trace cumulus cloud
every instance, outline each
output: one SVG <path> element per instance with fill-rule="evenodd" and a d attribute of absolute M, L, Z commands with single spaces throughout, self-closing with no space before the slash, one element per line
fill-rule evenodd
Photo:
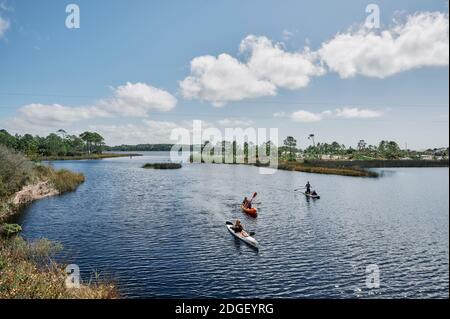
<path fill-rule="evenodd" d="M 118 117 L 146 117 L 151 111 L 164 112 L 171 110 L 176 106 L 177 102 L 176 98 L 166 91 L 153 87 L 143 83 L 128 84 L 114 88 L 114 95 L 112 98 L 101 100 L 93 105 L 87 106 L 79 106 L 73 107 L 56 104 L 51 105 L 37 104 L 31 104 L 23 106 L 19 110 L 19 116 L 13 120 L 19 125 L 23 125 L 27 123 L 33 126 L 50 126 L 54 127 L 72 124 L 82 120 L 90 120 L 95 118 Z"/>
<path fill-rule="evenodd" d="M 148 85 L 143 83 L 127 83 L 126 85 L 120 86 L 114 90 L 114 98 L 101 101 L 100 105 L 103 109 L 125 116 L 136 117 L 145 116 L 151 111 L 164 112 L 169 111 L 175 107 L 177 103 L 176 98 L 166 91 Z"/>
<path fill-rule="evenodd" d="M 173 130 L 184 129 L 188 131 L 192 139 L 193 121 L 180 121 L 176 122 L 170 121 L 156 121 L 147 119 L 143 119 L 142 121 L 135 123 L 112 125 L 90 125 L 89 129 L 97 132 L 103 136 L 109 145 L 132 144 L 142 144 L 151 143 L 155 144 L 160 143 L 175 143 L 176 141 L 171 139 L 171 134 Z M 215 127 L 210 123 L 202 120 L 202 128 L 203 130 L 210 127 Z"/>
<path fill-rule="evenodd" d="M 180 87 L 184 98 L 191 99 L 198 99 L 204 101 L 212 102 L 214 106 L 223 106 L 226 102 L 233 101 L 238 101 L 247 98 L 276 95 L 276 87 L 268 81 L 259 79 L 256 75 L 249 70 L 248 66 L 240 62 L 228 54 L 221 54 L 217 58 L 212 56 L 203 56 L 195 58 L 191 62 L 191 75 L 180 82 Z"/>
<path fill-rule="evenodd" d="M 449 64 L 449 18 L 447 13 L 435 12 L 422 12 L 407 17 L 405 24 L 397 24 L 393 27 L 379 33 L 361 26 L 358 30 L 338 34 L 332 39 L 322 45 L 318 52 L 322 60 L 330 70 L 338 73 L 341 78 L 350 78 L 358 75 L 362 75 L 371 77 L 384 78 L 400 72 L 426 66 L 445 66 Z"/>
<path fill-rule="evenodd" d="M 276 95 L 278 88 L 297 89 L 307 86 L 313 76 L 318 76 L 324 74 L 324 69 L 313 62 L 317 59 L 317 55 L 306 49 L 302 52 L 291 53 L 284 50 L 283 46 L 279 43 L 275 44 L 266 37 L 250 35 L 241 42 L 239 52 L 246 56 L 246 61 L 242 62 L 227 54 L 222 54 L 217 57 L 209 56 L 202 56 L 195 58 L 191 61 L 191 75 L 180 82 L 180 88 L 184 98 L 191 99 L 197 99 L 209 102 L 216 106 L 222 106 L 228 102 L 259 97 Z"/>
<path fill-rule="evenodd" d="M 329 110 L 321 113 L 315 113 L 303 110 L 298 110 L 300 111 L 293 112 L 290 117 L 293 121 L 301 123 L 313 123 L 322 121 L 323 117 L 329 114 Z"/>
<path fill-rule="evenodd" d="M 328 72 L 336 72 L 344 79 L 360 75 L 371 77 L 384 78 L 404 71 L 427 66 L 449 66 L 449 22 L 448 13 L 434 12 L 421 12 L 406 17 L 403 23 L 395 22 L 394 26 L 381 31 L 369 29 L 363 25 L 357 29 L 338 34 L 328 41 L 324 42 L 316 52 L 306 47 L 300 52 L 290 52 L 285 49 L 283 43 L 276 43 L 264 36 L 249 35 L 241 42 L 239 50 L 245 58 L 241 61 L 227 54 L 222 54 L 217 57 L 209 56 L 201 56 L 191 60 L 191 74 L 180 82 L 180 90 L 186 99 L 197 99 L 209 102 L 216 106 L 222 106 L 228 102 L 251 98 L 276 95 L 279 88 L 295 90 L 308 86 L 312 78 L 321 76 Z M 285 36 L 289 37 L 291 33 L 285 32 Z"/>
<path fill-rule="evenodd" d="M 36 104 L 30 104 L 20 108 L 19 112 L 23 120 L 33 125 L 51 126 L 55 126 L 74 123 L 81 120 L 85 120 L 97 117 L 104 117 L 109 116 L 109 113 L 96 107 L 69 107 L 57 104 L 50 105 Z"/>
<path fill-rule="evenodd" d="M 255 74 L 260 78 L 269 81 L 278 87 L 290 89 L 297 89 L 305 87 L 309 84 L 311 78 L 315 76 L 319 76 L 324 74 L 325 70 L 314 62 L 317 61 L 316 54 L 311 52 L 307 47 L 303 52 L 296 52 L 292 53 L 284 50 L 281 44 L 275 44 L 266 37 L 260 36 L 250 35 L 241 42 L 240 49 L 240 53 L 246 53 L 250 56 L 247 65 L 251 72 Z"/>
<path fill-rule="evenodd" d="M 336 116 L 339 117 L 349 119 L 357 118 L 362 119 L 366 119 L 375 118 L 383 116 L 384 112 L 366 109 L 352 108 L 344 107 L 346 108 L 339 109 L 341 108 L 336 109 Z"/>
<path fill-rule="evenodd" d="M 134 124 L 108 125 L 90 125 L 88 129 L 95 131 L 104 136 L 106 141 L 111 145 L 132 144 L 161 143 L 174 143 L 170 139 L 170 134 L 172 130 L 180 127 L 180 125 L 174 122 L 162 121 L 142 120 L 142 122 Z"/>
<path fill-rule="evenodd" d="M 327 110 L 322 112 L 316 113 L 304 110 L 300 110 L 292 113 L 288 115 L 284 112 L 276 113 L 272 115 L 275 117 L 288 117 L 295 122 L 304 123 L 314 123 L 319 122 L 326 118 L 332 118 L 355 119 L 368 119 L 380 117 L 384 115 L 384 112 L 380 111 L 365 109 L 353 108 L 346 107 L 342 108 L 338 108 L 333 111 L 331 110 Z"/>

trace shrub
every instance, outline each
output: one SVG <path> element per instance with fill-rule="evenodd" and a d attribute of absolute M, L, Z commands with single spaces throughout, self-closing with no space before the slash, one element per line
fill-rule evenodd
<path fill-rule="evenodd" d="M 35 176 L 34 171 L 34 165 L 31 161 L 27 160 L 24 156 L 18 153 L 14 152 L 10 150 L 4 146 L 0 145 L 0 191 L 3 197 L 7 196 L 21 189 L 24 185 L 33 180 Z"/>
<path fill-rule="evenodd" d="M 85 181 L 85 178 L 83 174 L 79 173 L 72 172 L 66 169 L 56 170 L 51 167 L 43 165 L 38 165 L 40 166 L 36 166 L 36 170 L 40 178 L 43 179 L 49 180 L 53 187 L 61 193 L 72 191 L 74 191 L 79 185 Z"/>
<path fill-rule="evenodd" d="M 114 284 L 109 283 L 92 283 L 84 284 L 78 289 L 67 289 L 65 285 L 66 274 L 63 267 L 53 262 L 52 257 L 61 247 L 45 239 L 34 243 L 28 243 L 20 237 L 14 237 L 8 240 L 0 240 L 0 299 L 10 299 L 14 298 L 29 299 L 52 299 L 61 298 L 65 299 L 76 298 L 90 299 L 107 298 L 116 298 L 120 296 Z"/>
<path fill-rule="evenodd" d="M 182 165 L 178 163 L 148 163 L 144 165 L 143 164 L 142 168 L 151 169 L 181 169 L 182 167 Z"/>

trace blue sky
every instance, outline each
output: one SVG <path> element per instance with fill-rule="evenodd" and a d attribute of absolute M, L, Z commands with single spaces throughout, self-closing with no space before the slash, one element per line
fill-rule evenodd
<path fill-rule="evenodd" d="M 371 1 L 314 1 L 310 2 L 254 0 L 240 1 L 198 1 L 95 0 L 53 1 L 0 0 L 0 126 L 12 132 L 46 134 L 62 127 L 75 134 L 90 129 L 104 134 L 107 144 L 167 142 L 172 128 L 186 125 L 194 119 L 204 120 L 211 126 L 233 126 L 278 127 L 280 136 L 292 135 L 298 139 L 302 147 L 308 145 L 307 135 L 314 132 L 320 141 L 336 141 L 354 146 L 361 138 L 372 144 L 382 139 L 391 139 L 413 148 L 448 146 L 449 75 L 448 60 L 448 1 L 376 1 L 380 9 L 381 27 L 373 31 L 361 30 L 367 15 L 365 8 Z M 81 15 L 81 29 L 69 29 L 64 25 L 67 15 L 65 8 L 68 3 L 78 4 Z M 395 45 L 379 36 L 384 30 L 395 34 L 395 25 L 403 35 Z M 367 49 L 371 53 L 352 56 L 355 51 L 364 49 L 358 36 L 374 43 Z M 348 36 L 346 41 L 336 37 L 338 33 Z M 240 50 L 240 44 L 246 42 L 247 50 Z M 193 60 L 199 62 L 195 68 L 190 65 Z M 447 44 L 446 57 L 441 48 Z M 416 30 L 423 36 L 412 37 Z M 406 27 L 417 23 L 416 29 Z"/>

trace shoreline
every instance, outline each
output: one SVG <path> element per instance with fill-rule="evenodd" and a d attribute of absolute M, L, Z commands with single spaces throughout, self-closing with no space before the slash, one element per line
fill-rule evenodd
<path fill-rule="evenodd" d="M 22 164 L 27 163 L 28 171 L 23 171 L 29 181 L 23 182 L 20 188 L 9 188 L 10 192 L 0 198 L 0 299 L 13 299 L 17 298 L 24 299 L 110 299 L 121 298 L 115 283 L 101 280 L 93 282 L 80 282 L 76 289 L 70 289 L 66 284 L 67 273 L 64 264 L 53 261 L 53 257 L 62 250 L 62 246 L 58 243 L 43 239 L 31 242 L 26 241 L 20 234 L 22 227 L 16 224 L 7 223 L 23 212 L 23 209 L 34 201 L 63 194 L 77 189 L 85 180 L 84 175 L 66 170 L 56 170 L 47 166 L 29 162 L 22 156 Z M 7 157 L 5 164 L 14 165 L 14 161 Z"/>
<path fill-rule="evenodd" d="M 55 196 L 61 195 L 61 193 L 48 182 L 50 181 L 40 181 L 33 184 L 26 185 L 19 191 L 13 194 L 9 199 L 4 205 L 3 210 L 0 210 L 0 224 L 1 224 L 9 220 L 19 214 L 24 207 L 33 202 L 42 199 Z"/>
<path fill-rule="evenodd" d="M 142 154 L 130 153 L 123 154 L 115 153 L 105 153 L 103 154 L 90 154 L 75 156 L 42 156 L 34 158 L 31 160 L 38 161 L 60 161 L 81 160 L 99 160 L 111 158 L 137 157 L 142 156 Z"/>
<path fill-rule="evenodd" d="M 321 167 L 334 168 L 357 168 L 361 169 L 366 168 L 419 168 L 442 167 L 449 167 L 449 159 L 443 160 L 385 160 L 379 159 L 381 160 L 304 160 L 305 164 L 310 165 Z"/>
<path fill-rule="evenodd" d="M 352 177 L 356 177 L 375 178 L 379 177 L 379 173 L 368 170 L 363 168 L 353 167 L 327 167 L 315 165 L 311 165 L 306 163 L 299 162 L 279 161 L 278 166 L 273 169 L 288 171 L 292 171 L 317 174 L 335 175 Z M 230 165 L 248 165 L 258 167 L 269 167 L 269 165 L 258 162 L 254 163 L 224 163 L 222 160 L 218 161 L 213 160 L 205 162 L 203 158 L 199 161 L 195 161 L 191 154 L 190 163 L 204 164 L 205 163 L 217 164 Z"/>
<path fill-rule="evenodd" d="M 328 167 L 315 165 L 311 165 L 306 163 L 294 162 L 280 162 L 278 166 L 279 170 L 293 171 L 316 174 L 335 175 L 352 177 L 356 177 L 375 178 L 379 177 L 379 173 L 367 170 L 363 168 L 353 167 Z"/>

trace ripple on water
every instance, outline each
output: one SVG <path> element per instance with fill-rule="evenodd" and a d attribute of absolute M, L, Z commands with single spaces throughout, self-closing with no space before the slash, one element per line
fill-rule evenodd
<path fill-rule="evenodd" d="M 134 297 L 295 298 L 448 298 L 449 262 L 448 169 L 392 169 L 380 179 L 364 179 L 279 171 L 274 175 L 259 175 L 257 168 L 234 165 L 186 165 L 183 169 L 175 171 L 142 170 L 142 163 L 167 159 L 167 153 L 129 159 L 55 163 L 55 167 L 64 167 L 85 173 L 87 180 L 76 192 L 34 203 L 20 218 L 26 237 L 32 239 L 44 237 L 61 242 L 66 249 L 59 259 L 79 264 L 85 279 L 94 269 L 115 279 L 124 295 Z M 255 232 L 262 247 L 258 252 L 235 239 L 225 229 L 224 221 L 241 218 L 247 228 Z M 244 196 L 250 196 L 255 191 L 259 192 L 255 203 L 260 213 L 256 220 L 241 213 L 239 204 Z M 380 268 L 381 288 L 375 291 L 365 288 L 366 266 L 374 263 Z M 292 191 L 309 179 L 322 195 L 322 200 L 312 201 Z M 428 181 L 426 189 L 422 189 L 424 179 Z"/>

